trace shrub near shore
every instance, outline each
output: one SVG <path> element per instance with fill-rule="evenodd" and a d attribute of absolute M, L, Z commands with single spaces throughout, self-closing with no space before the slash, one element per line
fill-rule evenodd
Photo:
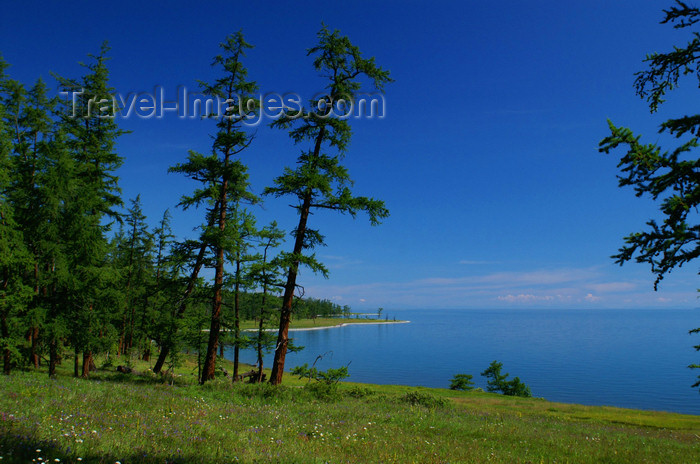
<path fill-rule="evenodd" d="M 683 463 L 700 461 L 700 420 L 697 416 L 551 403 L 541 399 L 507 397 L 483 392 L 458 392 L 453 390 L 340 383 L 336 397 L 318 399 L 312 389 L 297 388 L 305 383 L 288 376 L 282 386 L 235 384 L 220 379 L 199 387 L 189 365 L 177 371 L 173 386 L 154 376 L 98 372 L 92 380 L 73 379 L 64 373 L 54 380 L 45 379 L 45 373 L 23 372 L 0 378 L 0 456 L 3 462 L 59 462 L 152 463 L 287 462 L 304 463 L 327 462 L 373 463 L 512 462 L 615 462 Z"/>

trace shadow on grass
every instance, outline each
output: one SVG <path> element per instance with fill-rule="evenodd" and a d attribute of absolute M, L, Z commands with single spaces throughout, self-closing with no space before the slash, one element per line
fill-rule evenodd
<path fill-rule="evenodd" d="M 89 463 L 112 464 L 119 462 L 125 464 L 139 463 L 148 464 L 218 464 L 222 462 L 238 462 L 234 456 L 222 456 L 217 459 L 206 458 L 182 451 L 166 454 L 160 453 L 152 455 L 135 452 L 120 455 L 110 454 L 77 454 L 69 448 L 63 448 L 53 443 L 38 439 L 32 434 L 15 429 L 11 434 L 0 432 L 0 455 L 2 464 L 23 464 L 39 462 L 48 463 L 58 463 L 81 464 Z M 275 462 L 262 457 L 260 459 L 246 460 L 244 462 Z"/>

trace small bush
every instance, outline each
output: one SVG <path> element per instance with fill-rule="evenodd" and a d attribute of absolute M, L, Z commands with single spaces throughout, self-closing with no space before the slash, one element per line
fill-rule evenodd
<path fill-rule="evenodd" d="M 346 394 L 351 397 L 358 398 L 364 398 L 368 396 L 374 395 L 377 393 L 373 389 L 365 387 L 354 386 L 348 390 Z"/>
<path fill-rule="evenodd" d="M 445 407 L 448 403 L 447 399 L 435 396 L 431 394 L 417 391 L 411 391 L 413 392 L 408 392 L 399 398 L 399 402 L 407 403 L 411 405 L 418 405 L 430 408 Z"/>
<path fill-rule="evenodd" d="M 461 390 L 466 391 L 473 390 L 474 384 L 472 381 L 473 376 L 465 374 L 456 374 L 451 381 L 449 388 L 453 390 Z"/>
<path fill-rule="evenodd" d="M 312 397 L 324 401 L 334 401 L 339 400 L 341 396 L 338 390 L 337 385 L 320 382 L 309 382 L 304 386 L 304 390 L 310 393 Z"/>
<path fill-rule="evenodd" d="M 253 384 L 245 383 L 235 383 L 235 392 L 239 395 L 248 399 L 258 399 L 266 401 L 272 400 L 293 399 L 295 395 L 290 395 L 290 388 L 283 385 L 273 385 L 266 382 Z"/>
<path fill-rule="evenodd" d="M 306 378 L 310 381 L 303 387 L 315 397 L 326 401 L 339 399 L 338 386 L 338 382 L 343 379 L 349 377 L 347 366 L 336 369 L 329 369 L 325 371 L 321 371 L 314 367 L 309 368 L 307 364 L 294 368 L 291 372 L 293 375 L 297 375 L 301 378 Z"/>
<path fill-rule="evenodd" d="M 349 377 L 348 368 L 346 366 L 336 369 L 329 369 L 326 371 L 321 371 L 314 367 L 309 368 L 306 362 L 304 365 L 296 367 L 291 371 L 291 375 L 297 375 L 301 378 L 305 378 L 327 384 L 337 384 L 340 380 Z"/>
<path fill-rule="evenodd" d="M 503 393 L 504 395 L 524 397 L 532 397 L 530 387 L 520 381 L 519 377 L 515 377 L 514 379 L 508 382 L 505 386 Z"/>
<path fill-rule="evenodd" d="M 480 374 L 490 380 L 487 383 L 487 391 L 492 392 L 500 392 L 505 395 L 512 396 L 531 397 L 532 395 L 529 387 L 520 381 L 519 376 L 510 381 L 506 380 L 509 374 L 501 374 L 502 363 L 494 360 L 485 371 Z"/>

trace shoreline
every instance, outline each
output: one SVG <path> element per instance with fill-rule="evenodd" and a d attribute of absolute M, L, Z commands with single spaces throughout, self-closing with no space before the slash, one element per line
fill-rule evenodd
<path fill-rule="evenodd" d="M 337 325 L 327 326 L 312 327 L 306 328 L 290 328 L 289 331 L 308 331 L 329 329 L 336 328 L 353 325 L 372 325 L 395 324 L 409 323 L 412 321 L 378 321 L 376 322 L 352 322 L 342 323 Z M 276 331 L 279 329 L 268 329 L 267 330 Z"/>
<path fill-rule="evenodd" d="M 405 321 L 388 321 L 366 322 L 346 322 L 335 325 L 313 327 L 301 328 L 289 328 L 288 330 L 289 332 L 298 331 L 308 331 L 323 330 L 343 327 L 353 325 L 375 325 L 394 324 L 398 324 L 409 323 L 412 321 Z M 241 331 L 248 332 L 257 332 L 259 329 L 244 329 Z M 277 332 L 279 329 L 265 329 L 262 331 L 269 332 Z"/>

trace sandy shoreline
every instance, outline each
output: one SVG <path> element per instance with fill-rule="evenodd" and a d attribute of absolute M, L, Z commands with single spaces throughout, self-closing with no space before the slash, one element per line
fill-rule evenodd
<path fill-rule="evenodd" d="M 289 331 L 307 331 L 328 329 L 337 328 L 345 326 L 354 325 L 370 325 L 391 324 L 410 323 L 410 321 L 386 321 L 382 322 L 367 322 L 363 323 L 357 322 L 342 323 L 337 325 L 331 326 L 316 327 L 304 328 L 290 328 Z M 277 331 L 277 329 L 272 329 L 273 331 Z"/>
<path fill-rule="evenodd" d="M 354 322 L 342 323 L 337 325 L 329 326 L 324 326 L 304 328 L 290 328 L 288 332 L 299 331 L 307 331 L 322 330 L 329 329 L 338 328 L 351 325 L 372 325 L 389 324 L 393 324 L 410 323 L 410 321 L 383 321 L 379 322 Z M 271 332 L 277 332 L 279 329 L 264 329 L 264 331 Z M 246 329 L 242 331 L 249 332 L 256 332 L 258 329 Z"/>

